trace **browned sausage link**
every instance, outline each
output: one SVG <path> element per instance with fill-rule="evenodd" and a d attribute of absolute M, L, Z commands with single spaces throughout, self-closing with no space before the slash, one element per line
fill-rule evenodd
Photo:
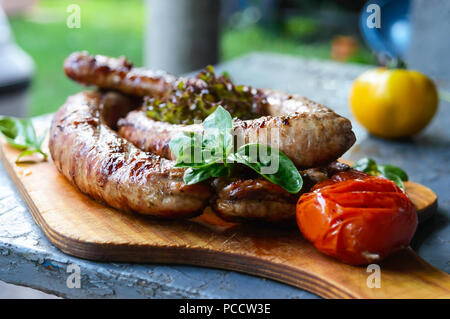
<path fill-rule="evenodd" d="M 264 179 L 243 179 L 235 178 L 231 179 L 223 178 L 216 178 L 213 182 L 213 186 L 216 193 L 216 197 L 211 203 L 211 208 L 221 217 L 226 220 L 234 222 L 249 221 L 278 222 L 295 221 L 296 203 L 299 197 L 299 194 L 294 195 L 287 192 L 277 185 L 271 183 Z"/>
<path fill-rule="evenodd" d="M 293 221 L 295 205 L 298 195 L 291 195 L 279 187 L 265 180 L 251 178 L 217 179 L 214 183 L 215 196 L 211 196 L 211 186 L 203 184 L 187 186 L 182 182 L 183 169 L 173 169 L 173 162 L 141 151 L 119 136 L 109 128 L 114 124 L 116 117 L 125 114 L 132 106 L 127 98 L 119 93 L 109 92 L 103 95 L 97 92 L 83 92 L 69 98 L 65 105 L 56 113 L 51 125 L 49 146 L 55 166 L 68 180 L 83 192 L 98 200 L 118 209 L 128 210 L 159 217 L 189 217 L 200 212 L 210 199 L 210 206 L 221 216 L 229 220 L 240 221 L 251 220 L 273 222 Z"/>
<path fill-rule="evenodd" d="M 215 198 L 211 205 L 214 211 L 224 219 L 235 222 L 243 221 L 284 222 L 295 222 L 296 204 L 301 194 L 307 192 L 317 183 L 327 179 L 339 172 L 345 171 L 349 169 L 347 165 L 335 162 L 326 167 L 309 169 L 300 172 L 304 181 L 304 186 L 299 194 L 290 194 L 277 185 L 273 184 L 262 178 L 251 179 L 239 178 L 216 178 L 212 184 L 216 194 Z"/>
<path fill-rule="evenodd" d="M 340 156 L 354 144 L 355 137 L 349 120 L 338 115 L 328 108 L 298 95 L 290 95 L 280 92 L 266 89 L 260 91 L 266 96 L 267 104 L 261 112 L 271 115 L 254 120 L 242 121 L 235 121 L 234 132 L 240 142 L 257 142 L 279 147 L 299 167 L 307 168 L 326 164 L 336 159 Z M 161 97 L 168 93 L 177 79 L 173 76 L 162 73 L 133 68 L 131 63 L 122 58 L 116 59 L 98 55 L 94 57 L 82 52 L 70 54 L 65 63 L 65 71 L 69 77 L 83 84 L 94 85 L 104 88 L 116 89 L 126 93 L 141 96 L 152 96 Z M 118 123 L 121 127 L 120 133 L 127 139 L 144 150 L 154 152 L 162 156 L 173 158 L 168 148 L 168 141 L 177 133 L 184 130 L 196 130 L 196 126 L 180 126 L 154 121 L 146 117 L 143 111 L 138 114 L 131 112 L 124 121 Z M 278 146 L 267 140 L 265 133 L 269 139 L 271 132 L 275 133 L 276 128 L 279 137 Z"/>
<path fill-rule="evenodd" d="M 209 185 L 201 184 L 186 186 L 182 181 L 183 170 L 173 168 L 173 162 L 141 151 L 120 137 L 109 128 L 118 116 L 127 112 L 130 107 L 128 99 L 117 93 L 110 92 L 103 95 L 97 92 L 84 92 L 71 97 L 56 114 L 52 122 L 50 133 L 50 149 L 55 165 L 66 178 L 83 192 L 98 200 L 118 209 L 136 211 L 140 213 L 161 217 L 189 217 L 200 212 L 209 200 L 212 208 L 225 219 L 236 221 L 254 221 L 277 222 L 292 221 L 295 215 L 295 204 L 300 194 L 292 195 L 279 187 L 261 178 L 219 178 L 213 182 L 214 196 L 212 196 Z M 306 191 L 318 181 L 326 179 L 334 173 L 348 168 L 344 165 L 333 164 L 325 168 L 301 171 L 305 185 L 301 192 Z"/>
<path fill-rule="evenodd" d="M 171 89 L 177 78 L 162 71 L 153 71 L 136 68 L 128 61 L 124 57 L 114 58 L 98 55 L 92 56 L 85 52 L 73 52 L 65 61 L 64 66 L 64 70 L 67 76 L 75 81 L 85 85 L 95 85 L 101 88 L 108 89 L 115 89 L 125 93 L 140 96 L 149 96 L 162 97 Z"/>
<path fill-rule="evenodd" d="M 277 147 L 289 157 L 297 167 L 306 168 L 322 166 L 336 160 L 354 144 L 355 139 L 350 120 L 340 116 L 328 108 L 297 95 L 290 95 L 270 90 L 264 90 L 268 98 L 267 112 L 270 116 L 264 116 L 257 119 L 244 121 L 235 118 L 233 125 L 233 132 L 237 140 L 241 143 L 257 143 L 266 144 Z M 170 140 L 176 135 L 183 131 L 202 132 L 202 126 L 197 124 L 191 125 L 177 125 L 154 120 L 146 116 L 145 108 L 128 113 L 126 117 L 118 122 L 119 134 L 143 150 L 151 152 L 170 159 L 175 159 L 168 146 Z M 272 141 L 272 136 L 277 137 Z"/>
<path fill-rule="evenodd" d="M 127 110 L 127 103 L 124 103 L 124 97 L 112 92 L 105 95 L 95 92 L 84 92 L 70 97 L 55 115 L 51 125 L 49 146 L 52 158 L 57 168 L 67 179 L 84 193 L 115 208 L 128 211 L 134 211 L 152 216 L 169 218 L 178 217 L 188 217 L 201 212 L 210 196 L 209 186 L 202 184 L 188 186 L 184 184 L 182 178 L 185 170 L 173 168 L 173 162 L 148 153 L 142 152 L 111 129 L 105 119 L 114 119 L 107 114 L 112 111 L 123 115 Z"/>

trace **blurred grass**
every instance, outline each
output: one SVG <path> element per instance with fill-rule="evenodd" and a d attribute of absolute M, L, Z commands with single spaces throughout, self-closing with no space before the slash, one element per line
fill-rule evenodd
<path fill-rule="evenodd" d="M 253 26 L 242 29 L 226 29 L 223 33 L 221 39 L 221 56 L 223 60 L 228 60 L 252 51 L 274 52 L 310 58 L 321 59 L 331 59 L 331 40 L 314 41 L 303 41 L 298 39 L 300 36 L 305 38 L 312 37 L 317 31 L 317 26 L 313 26 L 309 20 L 305 23 L 293 25 L 288 23 L 285 34 L 278 34 L 267 30 L 258 26 Z M 365 46 L 361 44 L 360 51 L 349 58 L 347 62 L 361 63 L 366 64 L 375 64 L 375 59 L 372 54 Z M 288 35 L 293 33 L 295 28 L 296 32 L 297 38 Z"/>
<path fill-rule="evenodd" d="M 63 73 L 62 66 L 64 60 L 72 51 L 86 50 L 90 52 L 114 56 L 125 55 L 137 64 L 141 64 L 142 58 L 142 47 L 144 16 L 142 0 L 129 0 L 125 3 L 120 1 L 103 0 L 89 1 L 59 0 L 45 0 L 40 2 L 38 9 L 25 16 L 12 17 L 10 21 L 17 43 L 32 56 L 36 64 L 36 71 L 31 90 L 31 104 L 30 115 L 36 115 L 57 110 L 69 95 L 81 90 L 80 86 L 67 79 Z M 66 11 L 67 5 L 77 3 L 81 6 L 81 29 L 69 29 L 66 25 L 66 20 L 69 15 Z"/>
<path fill-rule="evenodd" d="M 306 44 L 302 44 L 282 36 L 278 36 L 261 28 L 262 27 L 253 26 L 245 29 L 232 29 L 225 32 L 222 36 L 221 42 L 222 52 L 222 58 L 225 60 L 231 59 L 244 54 L 250 51 L 275 52 L 301 56 L 304 57 L 312 57 L 320 59 L 329 59 L 330 55 L 330 43 Z"/>
<path fill-rule="evenodd" d="M 17 43 L 32 56 L 36 64 L 36 71 L 31 90 L 31 104 L 30 115 L 37 115 L 57 110 L 69 95 L 81 90 L 80 86 L 67 79 L 63 73 L 62 66 L 64 59 L 73 51 L 85 50 L 94 53 L 116 56 L 125 55 L 137 65 L 142 65 L 143 51 L 144 14 L 143 0 L 130 0 L 126 1 L 114 0 L 77 1 L 73 0 L 41 0 L 36 10 L 21 16 L 11 17 L 10 21 Z M 221 60 L 228 60 L 252 51 L 267 51 L 323 59 L 330 59 L 330 42 L 326 42 L 303 44 L 291 37 L 275 35 L 258 26 L 252 26 L 241 29 L 225 29 L 221 38 Z M 67 6 L 74 3 L 79 4 L 81 8 L 81 29 L 69 29 L 66 25 L 66 20 L 69 15 L 66 11 Z M 372 63 L 372 58 L 368 52 L 364 50 L 350 60 L 355 62 Z M 307 32 L 312 26 L 308 26 L 300 31 Z"/>

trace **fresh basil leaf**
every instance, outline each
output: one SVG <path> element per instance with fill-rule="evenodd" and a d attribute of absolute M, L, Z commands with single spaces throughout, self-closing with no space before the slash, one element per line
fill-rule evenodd
<path fill-rule="evenodd" d="M 204 146 L 202 142 L 202 136 L 199 134 L 194 134 L 189 136 L 185 135 L 181 135 L 175 138 L 169 145 L 174 151 L 176 154 L 176 162 L 175 167 L 202 167 L 216 162 L 221 159 L 214 151 Z"/>
<path fill-rule="evenodd" d="M 45 130 L 42 134 L 38 139 L 37 141 L 37 145 L 36 146 L 40 148 L 47 134 L 48 130 L 49 129 L 45 129 Z M 48 156 L 45 154 L 44 152 L 45 156 Z"/>
<path fill-rule="evenodd" d="M 287 191 L 294 194 L 299 192 L 303 185 L 303 179 L 292 161 L 282 152 L 267 145 L 252 143 L 241 146 L 236 153 L 230 155 L 229 159 L 233 161 L 234 160 L 251 168 L 271 182 L 278 185 Z"/>
<path fill-rule="evenodd" d="M 384 165 L 378 165 L 378 169 L 382 175 L 386 176 L 387 175 L 396 175 L 403 181 L 408 181 L 408 176 L 406 172 L 400 168 L 392 165 L 386 164 Z"/>
<path fill-rule="evenodd" d="M 204 159 L 203 156 L 203 150 L 201 147 L 187 146 L 181 152 L 179 156 L 176 158 L 175 167 L 199 167 L 203 166 L 207 164 Z"/>
<path fill-rule="evenodd" d="M 217 130 L 217 135 L 206 135 L 208 134 L 203 135 L 203 140 L 202 144 L 204 148 L 207 148 L 211 150 L 213 155 L 214 154 L 222 154 L 224 151 L 224 136 L 218 131 Z"/>
<path fill-rule="evenodd" d="M 217 164 L 213 164 L 210 168 L 210 173 L 212 177 L 229 176 L 231 173 L 231 169 L 229 166 L 225 166 L 221 164 L 215 163 Z"/>
<path fill-rule="evenodd" d="M 175 167 L 198 167 L 196 168 L 207 166 L 215 163 L 219 161 L 219 159 L 213 155 L 211 155 L 211 151 L 207 149 L 195 147 L 191 147 L 183 150 L 183 151 L 180 155 L 176 160 Z"/>
<path fill-rule="evenodd" d="M 370 175 L 381 176 L 391 180 L 396 183 L 398 187 L 405 191 L 405 188 L 403 182 L 408 180 L 408 176 L 405 171 L 398 167 L 391 165 L 387 164 L 383 165 L 377 165 L 373 159 L 369 158 L 363 158 L 356 163 L 353 167 L 355 169 L 366 173 Z"/>
<path fill-rule="evenodd" d="M 288 157 L 277 149 L 273 149 L 267 145 L 253 144 L 242 145 L 236 153 L 231 153 L 233 148 L 232 119 L 230 114 L 222 107 L 218 106 L 215 111 L 203 121 L 204 134 L 184 133 L 176 136 L 169 143 L 169 147 L 176 157 L 175 167 L 182 167 L 186 168 L 183 179 L 187 185 L 198 183 L 212 177 L 231 175 L 231 162 L 237 162 L 248 166 L 260 174 L 269 181 L 280 186 L 290 193 L 298 193 L 303 185 L 303 180 L 296 167 Z"/>
<path fill-rule="evenodd" d="M 354 169 L 359 171 L 367 173 L 371 175 L 376 175 L 376 174 L 378 171 L 378 167 L 375 161 L 371 158 L 363 158 L 355 163 L 353 166 Z"/>
<path fill-rule="evenodd" d="M 18 149 L 24 150 L 28 147 L 26 138 L 25 137 L 25 128 L 23 124 L 20 119 L 15 118 L 11 117 L 4 117 L 0 119 L 0 130 L 9 144 L 14 147 Z"/>
<path fill-rule="evenodd" d="M 28 148 L 29 147 L 25 144 L 23 142 L 20 138 L 11 139 L 11 138 L 4 136 L 9 145 L 10 145 L 15 148 L 19 150 L 24 150 Z"/>
<path fill-rule="evenodd" d="M 229 168 L 224 166 L 220 164 L 213 164 L 207 167 L 195 168 L 188 168 L 184 174 L 183 179 L 186 185 L 190 185 L 198 183 L 203 181 L 211 177 L 217 177 L 222 176 L 229 175 Z"/>
<path fill-rule="evenodd" d="M 205 131 L 207 135 L 217 135 L 214 133 L 218 130 L 231 133 L 232 125 L 232 118 L 229 112 L 225 110 L 222 106 L 218 106 L 216 110 L 203 121 L 203 126 Z"/>
<path fill-rule="evenodd" d="M 404 192 L 405 190 L 405 188 L 401 177 L 395 174 L 387 172 L 386 174 L 383 174 L 383 178 L 384 177 L 391 180 Z"/>
<path fill-rule="evenodd" d="M 2 134 L 6 137 L 10 138 L 14 138 L 17 134 L 17 126 L 18 128 L 17 122 L 18 120 L 14 118 L 2 117 L 0 117 L 0 130 Z"/>
<path fill-rule="evenodd" d="M 19 121 L 22 123 L 25 140 L 28 146 L 29 145 L 33 145 L 37 147 L 38 148 L 40 148 L 40 145 L 35 145 L 38 144 L 36 135 L 35 130 L 30 119 L 20 119 Z"/>
<path fill-rule="evenodd" d="M 223 158 L 227 156 L 231 150 L 233 145 L 232 126 L 232 118 L 229 112 L 219 105 L 214 112 L 205 119 L 203 123 L 203 127 L 205 132 L 205 136 L 204 141 L 205 146 L 216 150 L 216 153 L 223 155 Z"/>
<path fill-rule="evenodd" d="M 38 149 L 27 149 L 29 150 L 22 151 L 18 156 L 16 160 L 16 163 L 20 163 L 21 162 L 20 159 L 25 156 L 30 156 L 36 153 L 42 154 L 44 159 L 48 158 L 47 157 L 47 154 Z"/>
<path fill-rule="evenodd" d="M 179 134 L 178 134 L 170 140 L 169 145 L 169 147 L 171 151 L 175 156 L 175 158 L 178 158 L 181 154 L 183 150 L 184 149 L 192 145 L 196 145 L 198 142 L 200 146 L 201 144 L 202 138 L 200 134 L 192 132 L 183 132 Z"/>
<path fill-rule="evenodd" d="M 42 134 L 38 139 L 36 133 L 31 120 L 29 119 L 22 119 L 11 117 L 0 117 L 0 131 L 4 136 L 8 143 L 13 147 L 23 151 L 19 155 L 16 161 L 17 162 L 24 156 L 30 155 L 34 153 L 39 153 L 43 155 L 45 160 L 48 156 L 41 149 L 41 145 L 47 133 Z"/>

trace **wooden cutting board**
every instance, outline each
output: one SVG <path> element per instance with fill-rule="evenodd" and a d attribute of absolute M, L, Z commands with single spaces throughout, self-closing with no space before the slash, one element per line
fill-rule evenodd
<path fill-rule="evenodd" d="M 450 298 L 450 276 L 428 264 L 409 248 L 401 251 L 380 263 L 381 288 L 369 288 L 367 282 L 371 273 L 364 267 L 348 266 L 320 253 L 302 237 L 298 229 L 285 229 L 269 226 L 243 225 L 225 222 L 209 211 L 193 220 L 175 221 L 162 221 L 135 214 L 121 212 L 98 203 L 78 191 L 58 173 L 50 159 L 46 162 L 22 164 L 14 164 L 19 152 L 6 144 L 2 138 L 1 143 L 1 156 L 7 170 L 27 204 L 36 222 L 42 229 L 51 242 L 65 253 L 90 260 L 107 261 L 171 263 L 193 265 L 233 270 L 272 279 L 298 287 L 327 298 Z M 416 183 L 406 183 L 406 190 L 418 207 L 421 219 L 431 215 L 436 208 L 437 196 L 429 189 Z"/>

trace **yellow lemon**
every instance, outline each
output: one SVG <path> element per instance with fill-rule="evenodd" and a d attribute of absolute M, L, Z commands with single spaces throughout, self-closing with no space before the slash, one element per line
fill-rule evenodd
<path fill-rule="evenodd" d="M 438 104 L 438 95 L 435 84 L 424 74 L 411 70 L 378 68 L 364 72 L 353 83 L 350 96 L 350 103 L 352 111 L 357 120 L 373 135 L 385 138 L 399 138 L 413 135 L 424 129 L 431 120 L 436 112 Z"/>

